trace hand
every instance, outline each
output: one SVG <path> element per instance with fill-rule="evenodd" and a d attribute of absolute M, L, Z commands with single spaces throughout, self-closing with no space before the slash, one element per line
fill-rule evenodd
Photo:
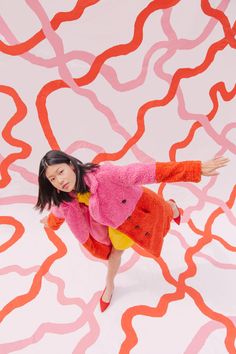
<path fill-rule="evenodd" d="M 48 223 L 47 222 L 48 217 L 46 215 L 44 218 L 40 220 L 40 223 L 44 224 L 44 227 L 49 227 Z"/>
<path fill-rule="evenodd" d="M 216 170 L 223 167 L 227 165 L 230 160 L 227 158 L 223 156 L 220 157 L 217 157 L 213 159 L 206 162 L 202 162 L 201 166 L 202 170 L 201 172 L 203 176 L 214 176 L 219 174 L 220 173 Z"/>

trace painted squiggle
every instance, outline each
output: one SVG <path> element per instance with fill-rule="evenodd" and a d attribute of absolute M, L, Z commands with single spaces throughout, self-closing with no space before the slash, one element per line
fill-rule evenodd
<path fill-rule="evenodd" d="M 55 31 L 64 21 L 70 21 L 78 19 L 82 15 L 86 8 L 95 4 L 100 0 L 83 0 L 77 2 L 74 8 L 70 11 L 66 13 L 57 13 L 53 18 L 51 22 L 52 27 Z M 1 41 L 0 42 L 0 50 L 5 53 L 11 55 L 19 55 L 30 50 L 42 41 L 45 37 L 42 30 L 34 35 L 26 41 L 15 45 L 8 45 Z"/>
<path fill-rule="evenodd" d="M 2 131 L 2 135 L 5 141 L 9 144 L 15 147 L 20 147 L 22 152 L 9 154 L 1 163 L 0 170 L 2 177 L 0 181 L 0 188 L 4 187 L 10 183 L 11 179 L 10 175 L 8 173 L 8 169 L 11 163 L 15 162 L 18 159 L 27 158 L 31 151 L 30 145 L 23 141 L 18 139 L 14 138 L 11 133 L 14 126 L 16 125 L 24 119 L 27 112 L 26 106 L 18 94 L 13 88 L 6 86 L 0 85 L 0 92 L 10 96 L 14 101 L 15 105 L 17 109 L 16 113 L 13 115 Z"/>
<path fill-rule="evenodd" d="M 218 304 L 216 313 L 210 297 L 204 298 L 201 285 L 195 285 L 199 257 L 205 260 L 206 273 L 209 265 L 216 276 L 229 275 L 236 269 L 231 260 L 236 248 L 234 232 L 236 222 L 235 205 L 236 192 L 233 178 L 236 147 L 234 137 L 236 127 L 234 110 L 236 86 L 232 76 L 223 67 L 228 64 L 235 48 L 236 23 L 233 18 L 234 2 L 222 0 L 215 10 L 209 0 L 201 0 L 193 12 L 189 2 L 159 0 L 127 3 L 122 7 L 121 2 L 114 0 L 112 10 L 119 10 L 114 15 L 108 3 L 91 0 L 74 1 L 73 9 L 61 13 L 59 2 L 49 2 L 43 8 L 43 2 L 27 0 L 21 9 L 27 4 L 34 17 L 41 22 L 41 29 L 25 41 L 19 40 L 26 37 L 25 29 L 29 22 L 22 26 L 12 23 L 12 17 L 0 18 L 0 30 L 5 42 L 0 41 L 2 63 L 7 72 L 2 71 L 2 94 L 13 99 L 13 104 L 7 99 L 1 106 L 6 122 L 2 123 L 5 153 L 0 154 L 0 168 L 2 185 L 0 199 L 0 236 L 6 232 L 0 244 L 0 251 L 3 257 L 0 273 L 3 277 L 1 285 L 7 293 L 10 280 L 17 276 L 17 282 L 28 275 L 32 276 L 31 285 L 24 294 L 14 298 L 0 310 L 1 332 L 9 325 L 13 328 L 18 310 L 23 320 L 27 309 L 27 304 L 34 300 L 38 300 L 42 285 L 56 284 L 57 292 L 54 301 L 65 312 L 73 304 L 77 312 L 72 320 L 53 321 L 48 310 L 43 320 L 38 319 L 34 333 L 27 327 L 24 335 L 0 344 L 0 351 L 4 353 L 30 351 L 37 352 L 47 345 L 48 337 L 54 344 L 55 352 L 62 350 L 59 343 L 63 333 L 63 342 L 75 353 L 83 353 L 89 350 L 99 352 L 106 347 L 107 352 L 129 353 L 132 349 L 140 351 L 141 335 L 148 353 L 155 346 L 160 353 L 168 350 L 173 354 L 203 351 L 207 340 L 218 327 L 224 330 L 225 351 L 235 354 L 235 317 Z M 214 147 L 214 155 L 229 155 L 231 159 L 224 176 L 229 177 L 227 181 L 214 176 L 202 184 L 176 183 L 174 187 L 188 193 L 189 203 L 183 214 L 182 225 L 177 227 L 173 222 L 168 238 L 177 238 L 179 245 L 174 251 L 182 264 L 177 264 L 183 271 L 178 277 L 172 275 L 177 273 L 163 256 L 155 260 L 139 247 L 135 246 L 120 268 L 117 283 L 130 280 L 128 270 L 138 266 L 144 271 L 136 274 L 142 290 L 142 275 L 150 262 L 159 276 L 168 288 L 161 289 L 161 296 L 149 293 L 152 298 L 151 306 L 129 293 L 117 302 L 116 293 L 109 310 L 101 315 L 98 304 L 105 281 L 106 262 L 92 257 L 82 247 L 77 247 L 79 266 L 75 267 L 73 251 L 65 248 L 73 242 L 67 235 L 68 229 L 59 230 L 58 234 L 43 229 L 42 224 L 32 233 L 31 219 L 34 215 L 32 209 L 37 197 L 32 190 L 37 184 L 37 166 L 32 169 L 32 157 L 38 160 L 47 148 L 61 148 L 57 134 L 70 136 L 70 132 L 76 128 L 76 122 L 67 125 L 67 129 L 63 131 L 61 122 L 55 113 L 58 109 L 50 98 L 55 92 L 62 104 L 67 99 L 65 91 L 60 88 L 66 88 L 89 101 L 96 117 L 98 113 L 109 123 L 105 132 L 98 131 L 95 118 L 93 130 L 109 144 L 109 139 L 124 139 L 116 152 L 86 138 L 86 132 L 78 135 L 78 140 L 70 142 L 64 150 L 71 154 L 92 153 L 96 162 L 110 163 L 125 158 L 129 161 L 131 153 L 140 161 L 147 162 L 156 160 L 155 150 L 160 158 L 169 153 L 170 160 L 176 160 L 179 152 L 196 156 L 195 146 L 201 145 L 200 131 Z M 185 300 L 188 296 L 192 300 L 192 307 L 202 316 L 197 332 L 195 326 L 188 346 L 183 348 L 179 339 L 173 351 L 167 342 L 163 350 L 160 340 L 156 344 L 156 330 L 153 334 L 153 342 L 135 325 L 135 318 L 158 321 L 157 326 L 163 321 L 176 325 L 176 331 L 172 335 L 173 343 L 177 336 L 185 336 L 184 331 L 178 332 L 179 322 L 177 307 L 185 312 Z M 152 126 L 155 119 L 168 131 L 165 119 L 160 119 L 162 106 L 175 116 L 174 128 L 180 129 L 181 142 L 172 134 L 161 147 L 158 139 L 149 138 L 150 129 L 158 129 L 158 125 Z M 199 103 L 198 114 L 191 112 L 191 104 L 186 102 L 186 90 L 181 81 L 194 79 L 193 91 L 205 84 L 209 91 L 206 98 L 211 104 L 208 114 Z M 129 43 L 117 43 L 113 39 L 102 53 L 94 56 L 96 42 L 91 39 L 106 41 L 106 36 L 112 33 L 107 26 L 120 16 L 122 10 L 120 29 L 131 33 Z M 56 251 L 38 265 L 34 265 L 29 253 L 40 252 L 45 235 Z M 133 127 L 136 121 L 135 131 L 128 133 L 117 112 L 125 101 L 129 112 L 126 118 Z M 49 60 L 29 52 L 34 48 L 40 52 L 40 46 L 46 40 L 55 53 Z M 77 292 L 75 296 L 70 296 L 70 281 L 78 282 L 78 274 L 81 288 L 89 287 L 86 300 Z M 72 60 L 85 68 L 85 73 L 74 79 L 68 65 Z M 223 250 L 220 260 L 215 256 L 209 256 L 204 248 L 214 250 L 216 242 Z M 110 343 L 105 332 L 110 329 L 111 322 L 118 341 Z M 94 34 L 93 17 L 104 16 L 104 23 L 100 22 L 98 31 Z M 160 184 L 157 188 L 160 195 L 169 194 L 168 185 Z M 221 76 L 216 73 L 209 86 L 208 75 L 211 68 L 221 71 Z M 184 68 L 178 55 L 181 50 L 189 56 Z M 77 27 L 82 30 L 84 38 L 78 42 L 73 30 Z M 32 131 L 32 122 L 39 120 L 43 131 Z M 104 104 L 101 97 L 116 97 L 116 102 Z M 69 333 L 78 334 L 78 340 L 71 345 Z M 129 107 L 130 99 L 137 100 L 136 109 Z M 132 24 L 127 14 L 130 10 L 135 14 Z M 211 208 L 211 214 L 202 214 L 209 204 Z M 165 249 L 169 257 L 176 257 L 172 250 Z M 195 53 L 199 56 L 198 63 L 190 57 Z M 188 20 L 195 24 L 194 32 L 188 25 Z M 65 47 L 69 39 L 71 51 L 66 52 Z M 218 54 L 222 58 L 221 68 L 216 58 Z M 34 249 L 32 245 L 36 234 L 38 239 Z M 26 80 L 22 80 L 22 70 L 26 70 L 25 74 Z M 234 281 L 231 288 L 222 291 L 234 291 Z M 210 278 L 204 292 L 211 286 Z M 54 14 L 52 20 L 46 8 Z M 106 22 L 108 12 L 112 21 Z M 72 115 L 74 107 L 67 107 Z M 163 329 L 163 337 L 170 336 Z M 189 246 L 188 233 L 192 234 Z M 189 39 L 184 34 L 187 28 Z M 224 197 L 221 192 L 225 184 Z M 22 258 L 27 265 L 21 265 Z M 85 123 L 82 116 L 80 124 Z M 33 143 L 28 145 L 29 137 Z M 187 285 L 190 278 L 192 286 Z"/>
<path fill-rule="evenodd" d="M 203 347 L 207 338 L 216 330 L 224 327 L 219 323 L 214 321 L 209 321 L 209 322 L 200 328 L 198 332 L 193 339 L 189 345 L 184 352 L 184 354 L 197 354 Z M 231 319 L 236 325 L 236 319 L 235 317 L 231 317 Z"/>

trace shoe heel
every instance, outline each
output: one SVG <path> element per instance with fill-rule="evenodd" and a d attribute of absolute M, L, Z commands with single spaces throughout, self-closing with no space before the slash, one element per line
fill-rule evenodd
<path fill-rule="evenodd" d="M 174 222 L 179 225 L 181 221 L 181 212 L 175 201 L 176 200 L 170 199 L 170 201 L 174 202 L 179 212 L 179 215 L 175 218 L 173 218 Z"/>
<path fill-rule="evenodd" d="M 102 300 L 102 298 L 106 289 L 107 288 L 105 288 L 100 298 L 100 308 L 101 312 L 104 312 L 109 306 L 111 301 L 112 295 L 109 302 L 106 302 Z"/>

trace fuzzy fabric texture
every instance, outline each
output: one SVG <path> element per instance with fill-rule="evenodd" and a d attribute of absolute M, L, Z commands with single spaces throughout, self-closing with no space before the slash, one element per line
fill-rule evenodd
<path fill-rule="evenodd" d="M 100 244 L 111 247 L 111 243 L 108 235 L 108 226 L 115 228 L 126 234 L 133 240 L 156 256 L 160 254 L 163 239 L 169 229 L 170 222 L 172 217 L 172 212 L 169 204 L 152 192 L 145 189 L 141 185 L 158 182 L 165 182 L 188 181 L 198 182 L 201 178 L 201 161 L 187 161 L 185 162 L 177 162 L 145 164 L 139 163 L 131 164 L 127 166 L 104 165 L 93 172 L 88 173 L 85 177 L 86 183 L 89 187 L 91 194 L 88 207 L 82 203 L 78 203 L 76 198 L 70 202 L 64 202 L 58 207 L 53 207 L 51 212 L 54 216 L 53 223 L 59 225 L 63 219 L 67 222 L 71 230 L 78 240 L 83 244 L 88 244 L 95 240 L 98 248 Z M 55 217 L 62 220 L 55 222 Z M 92 241 L 88 241 L 92 236 Z"/>
<path fill-rule="evenodd" d="M 168 232 L 170 228 L 170 224 L 173 217 L 173 212 L 171 207 L 169 203 L 159 196 L 154 192 L 146 188 L 143 188 L 143 192 L 141 197 L 138 202 L 134 211 L 127 219 L 123 224 L 118 227 L 118 230 L 127 235 L 137 244 L 144 249 L 149 253 L 155 257 L 159 257 L 161 252 L 162 247 L 164 238 Z"/>

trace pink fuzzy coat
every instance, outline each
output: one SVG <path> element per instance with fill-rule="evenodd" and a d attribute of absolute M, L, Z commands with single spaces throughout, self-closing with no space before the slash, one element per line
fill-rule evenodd
<path fill-rule="evenodd" d="M 198 182 L 201 178 L 201 165 L 200 161 L 188 161 L 184 162 L 153 163 L 149 164 L 136 163 L 125 166 L 101 165 L 97 170 L 86 174 L 85 179 L 86 183 L 89 187 L 91 194 L 88 207 L 74 199 L 70 202 L 64 202 L 58 207 L 53 207 L 49 216 L 48 221 L 49 227 L 57 229 L 65 219 L 71 230 L 77 239 L 94 255 L 103 259 L 107 259 L 111 250 L 111 243 L 108 234 L 107 226 L 111 226 L 126 234 L 138 244 L 146 250 L 155 256 L 159 256 L 164 238 L 169 229 L 172 216 L 172 211 L 168 203 L 155 193 L 143 187 L 143 185 L 161 182 L 191 181 Z"/>

